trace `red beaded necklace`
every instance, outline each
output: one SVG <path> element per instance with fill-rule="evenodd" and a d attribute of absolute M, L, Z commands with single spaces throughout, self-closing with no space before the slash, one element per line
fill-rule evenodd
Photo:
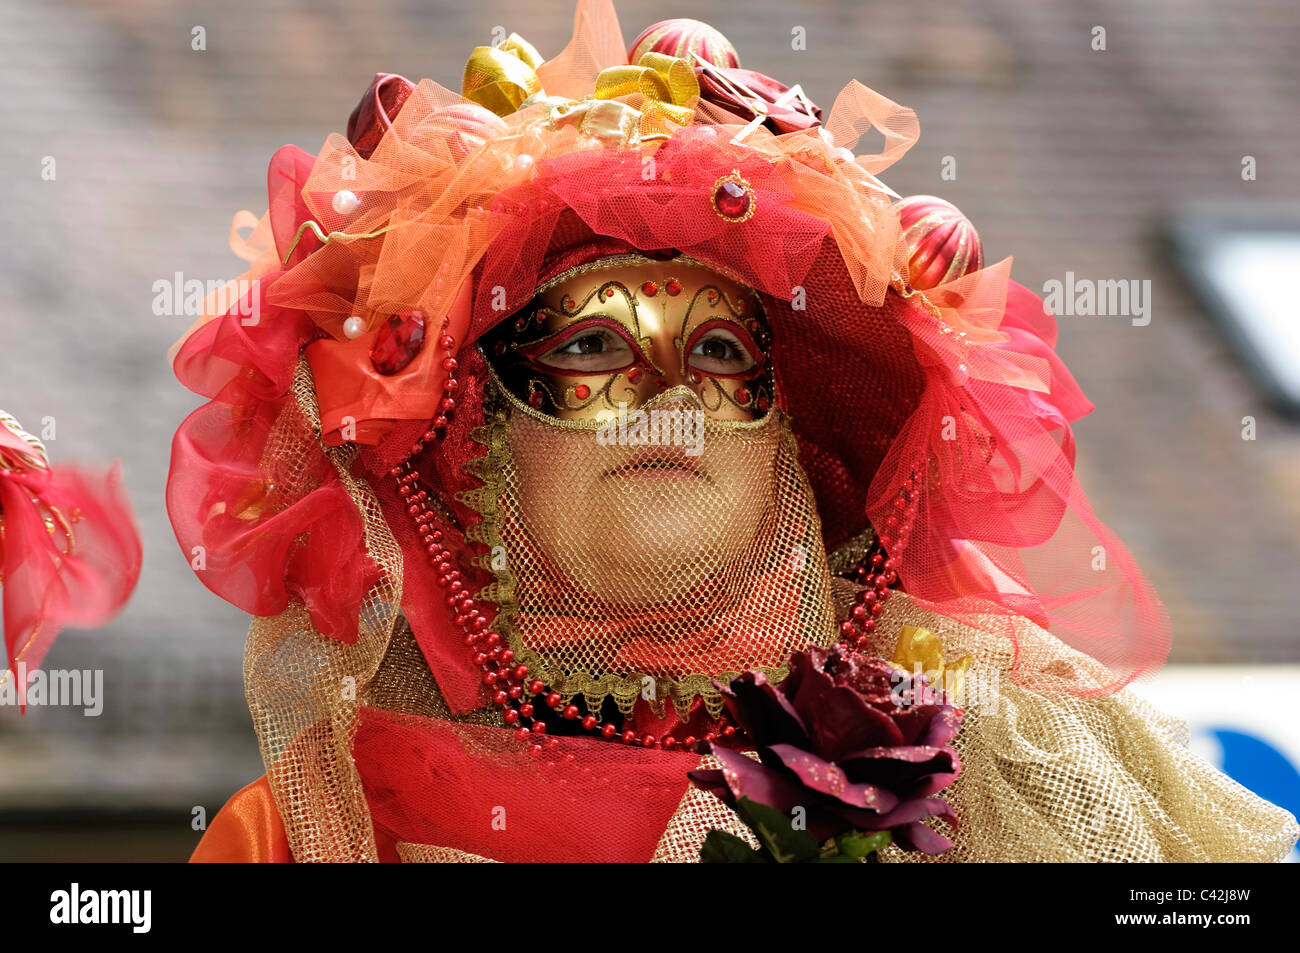
<path fill-rule="evenodd" d="M 885 603 L 898 579 L 896 557 L 887 554 L 900 552 L 908 542 L 919 503 L 916 478 L 914 474 L 901 486 L 892 503 L 894 511 L 885 518 L 885 531 L 879 534 L 874 551 L 856 568 L 856 578 L 867 587 L 856 593 L 856 601 L 849 618 L 841 624 L 841 635 L 845 643 L 852 648 L 861 650 L 869 646 L 877 626 L 876 618 L 882 614 Z"/>

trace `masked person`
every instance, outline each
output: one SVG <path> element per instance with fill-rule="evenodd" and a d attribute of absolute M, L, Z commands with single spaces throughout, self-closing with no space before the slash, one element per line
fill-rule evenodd
<path fill-rule="evenodd" d="M 250 263 L 242 305 L 202 319 L 174 353 L 178 376 L 209 400 L 177 432 L 167 504 L 183 549 L 203 548 L 205 585 L 255 616 L 246 651 L 246 687 L 268 774 L 232 798 L 201 841 L 195 860 L 695 860 L 710 828 L 745 833 L 731 809 L 687 779 L 719 745 L 745 750 L 748 734 L 724 707 L 720 684 L 746 670 L 780 684 L 792 652 L 838 644 L 947 677 L 963 708 L 947 838 L 915 829 L 881 852 L 881 860 L 1278 860 L 1296 841 L 1295 820 L 1187 753 L 1176 724 L 1124 688 L 1164 662 L 1169 634 L 1163 607 L 1121 543 L 1096 519 L 1074 477 L 1070 424 L 1091 408 L 1054 352 L 1055 327 L 1038 298 L 1009 279 L 1009 261 L 986 266 L 977 233 L 952 205 L 926 196 L 898 201 L 876 177 L 916 139 L 913 113 L 853 83 L 826 117 L 798 91 L 747 69 L 718 31 L 691 20 L 656 24 L 626 53 L 610 6 L 584 2 L 571 45 L 549 61 L 520 38 L 473 51 L 461 95 L 384 73 L 316 157 L 286 146 L 271 161 L 269 212 L 236 247 Z M 885 135 L 881 154 L 854 155 L 857 136 L 872 127 Z"/>

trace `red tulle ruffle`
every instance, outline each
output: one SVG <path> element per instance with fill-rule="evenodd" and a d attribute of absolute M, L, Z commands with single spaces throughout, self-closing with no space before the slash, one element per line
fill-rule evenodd
<path fill-rule="evenodd" d="M 103 473 L 69 467 L 7 467 L 4 460 L 31 450 L 14 433 L 0 425 L 0 594 L 3 598 L 3 624 L 7 667 L 23 661 L 30 670 L 39 666 L 61 628 L 71 626 L 88 628 L 103 625 L 123 607 L 138 580 L 142 558 L 140 538 L 117 465 Z"/>

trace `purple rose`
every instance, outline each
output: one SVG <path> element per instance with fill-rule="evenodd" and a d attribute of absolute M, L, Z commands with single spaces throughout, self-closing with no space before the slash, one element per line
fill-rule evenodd
<path fill-rule="evenodd" d="M 960 712 L 921 680 L 881 660 L 836 647 L 829 649 L 813 647 L 790 658 L 790 676 L 777 687 L 759 673 L 745 672 L 723 689 L 727 708 L 737 724 L 749 732 L 761 761 L 715 744 L 711 752 L 724 764 L 722 770 L 699 770 L 689 773 L 694 783 L 734 807 L 742 796 L 790 815 L 798 807 L 806 812 L 807 829 L 819 842 L 850 831 L 888 831 L 902 848 L 936 854 L 953 847 L 952 842 L 920 822 L 925 817 L 942 817 L 954 830 L 958 822 L 949 805 L 932 795 L 947 786 L 961 770 L 957 754 L 948 744 L 960 728 Z"/>

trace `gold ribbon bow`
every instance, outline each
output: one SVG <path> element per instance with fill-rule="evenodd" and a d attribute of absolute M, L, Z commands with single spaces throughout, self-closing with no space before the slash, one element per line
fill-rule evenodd
<path fill-rule="evenodd" d="M 594 95 L 597 100 L 608 100 L 638 94 L 644 97 L 641 125 L 642 135 L 666 131 L 660 119 L 666 119 L 679 126 L 691 124 L 694 113 L 694 101 L 700 96 L 700 88 L 693 69 L 686 60 L 658 52 L 646 52 L 635 65 L 609 67 L 598 73 Z"/>
<path fill-rule="evenodd" d="M 518 34 L 512 33 L 499 47 L 479 46 L 474 49 L 466 65 L 463 77 L 462 94 L 468 99 L 503 117 L 517 110 L 525 100 L 542 92 L 542 84 L 535 70 L 544 62 L 539 52 Z"/>
<path fill-rule="evenodd" d="M 662 53 L 648 52 L 634 65 L 608 67 L 598 74 L 593 95 L 585 101 L 552 99 L 550 119 L 554 124 L 576 122 L 583 133 L 616 145 L 627 145 L 648 137 L 662 138 L 669 133 L 667 122 L 686 126 L 694 117 L 694 102 L 700 94 L 699 84 L 688 61 Z M 465 67 L 462 90 L 464 97 L 503 117 L 517 111 L 525 102 L 547 100 L 537 70 L 544 60 L 535 48 L 516 33 L 498 47 L 481 46 L 474 49 Z M 636 95 L 642 97 L 639 110 L 618 99 Z"/>
<path fill-rule="evenodd" d="M 974 660 L 969 654 L 949 663 L 944 663 L 942 639 L 929 629 L 910 625 L 903 625 L 891 663 L 897 668 L 910 674 L 921 672 L 932 687 L 946 691 L 954 701 L 959 702 L 966 674 Z"/>

